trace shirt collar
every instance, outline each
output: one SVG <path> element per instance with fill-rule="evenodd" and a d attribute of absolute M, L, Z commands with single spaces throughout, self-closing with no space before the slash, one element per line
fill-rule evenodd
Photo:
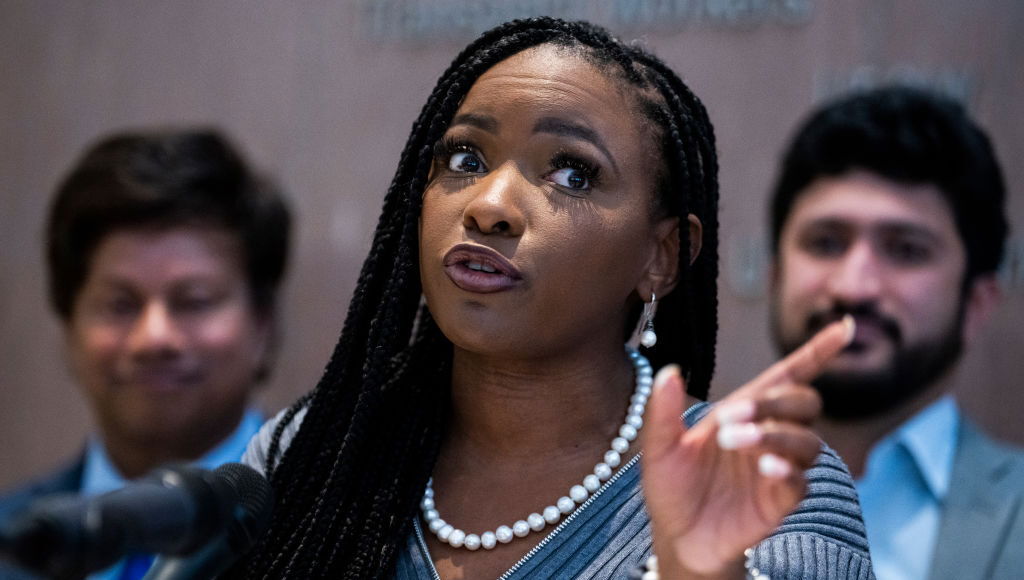
<path fill-rule="evenodd" d="M 944 500 L 950 486 L 951 474 L 959 431 L 960 421 L 959 410 L 952 395 L 945 395 L 915 415 L 886 439 L 903 444 L 913 458 L 930 491 L 937 500 Z"/>
<path fill-rule="evenodd" d="M 81 492 L 86 495 L 101 494 L 121 488 L 126 482 L 112 462 L 100 437 L 93 434 L 88 440 L 85 452 Z M 263 421 L 262 414 L 254 409 L 247 409 L 238 427 L 223 441 L 192 464 L 205 469 L 211 469 L 228 462 L 238 461 L 244 452 L 249 440 L 259 429 Z"/>

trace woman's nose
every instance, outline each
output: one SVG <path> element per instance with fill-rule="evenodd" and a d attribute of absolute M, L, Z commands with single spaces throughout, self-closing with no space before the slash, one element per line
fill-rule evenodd
<path fill-rule="evenodd" d="M 464 227 L 486 234 L 497 234 L 509 236 L 519 236 L 523 233 L 526 221 L 522 205 L 525 191 L 529 183 L 514 164 L 509 163 L 483 177 L 473 186 L 475 190 L 471 199 L 464 210 Z"/>

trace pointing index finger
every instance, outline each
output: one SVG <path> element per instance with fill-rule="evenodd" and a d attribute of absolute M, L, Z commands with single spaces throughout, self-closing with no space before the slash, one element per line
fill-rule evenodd
<path fill-rule="evenodd" d="M 819 375 L 833 358 L 837 355 L 852 341 L 855 331 L 855 323 L 853 317 L 847 314 L 839 321 L 833 322 L 820 331 L 798 349 L 782 360 L 776 363 L 777 371 L 786 375 L 795 382 L 805 383 L 809 382 Z"/>

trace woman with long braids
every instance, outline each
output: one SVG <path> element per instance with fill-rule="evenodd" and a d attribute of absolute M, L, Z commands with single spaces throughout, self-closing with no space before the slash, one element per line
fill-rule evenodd
<path fill-rule="evenodd" d="M 715 361 L 718 168 L 713 131 L 702 103 L 660 60 L 592 25 L 541 18 L 511 22 L 487 32 L 467 47 L 444 72 L 415 124 L 400 160 L 337 347 L 318 386 L 265 426 L 251 444 L 246 461 L 267 473 L 277 493 L 272 525 L 255 549 L 228 574 L 238 578 L 624 578 L 647 566 L 646 578 L 871 577 L 866 541 L 850 477 L 807 427 L 820 408 L 808 381 L 849 341 L 851 322 L 834 322 L 805 346 L 711 408 L 705 400 Z"/>

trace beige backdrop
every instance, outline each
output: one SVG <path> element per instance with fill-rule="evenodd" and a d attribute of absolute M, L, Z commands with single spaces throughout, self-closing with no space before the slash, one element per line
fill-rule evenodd
<path fill-rule="evenodd" d="M 242 144 L 256 163 L 277 176 L 291 194 L 300 225 L 284 302 L 285 341 L 276 373 L 262 395 L 266 410 L 275 410 L 314 385 L 332 347 L 400 149 L 433 82 L 461 46 L 478 31 L 506 17 L 545 12 L 597 20 L 624 36 L 642 39 L 682 74 L 707 104 L 719 136 L 723 202 L 720 359 L 714 396 L 718 398 L 774 360 L 767 332 L 764 284 L 764 203 L 779 152 L 794 125 L 815 102 L 842 89 L 896 78 L 929 83 L 963 97 L 994 137 L 1009 182 L 1011 221 L 1024 229 L 1024 110 L 1024 4 L 1014 0 L 647 0 L 532 0 L 521 2 L 498 0 L 244 2 L 240 0 L 139 3 L 132 1 L 69 2 L 4 0 L 0 5 L 0 423 L 0 488 L 52 467 L 78 449 L 91 424 L 83 402 L 67 373 L 60 329 L 45 304 L 41 235 L 45 209 L 56 181 L 85 145 L 106 131 L 138 125 L 200 122 L 221 125 Z M 1024 369 L 1024 246 L 1018 233 L 1007 273 L 1007 299 L 994 323 L 967 358 L 963 397 L 970 413 L 997 433 L 1024 443 L 1024 424 L 1018 418 L 1024 396 L 1016 381 Z"/>

